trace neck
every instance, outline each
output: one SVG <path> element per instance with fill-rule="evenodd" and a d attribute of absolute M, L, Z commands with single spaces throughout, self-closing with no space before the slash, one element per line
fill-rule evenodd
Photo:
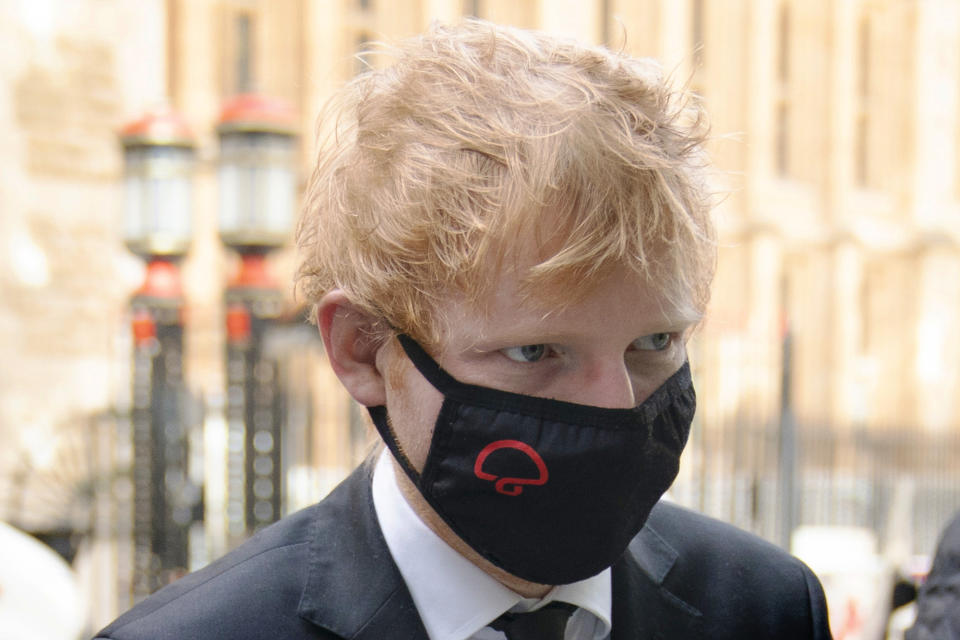
<path fill-rule="evenodd" d="M 395 474 L 401 494 L 422 521 L 445 542 L 460 554 L 486 573 L 511 590 L 524 598 L 542 598 L 552 589 L 553 585 L 545 585 L 524 580 L 499 568 L 482 557 L 457 535 L 450 528 L 429 505 L 397 462 L 391 458 Z"/>

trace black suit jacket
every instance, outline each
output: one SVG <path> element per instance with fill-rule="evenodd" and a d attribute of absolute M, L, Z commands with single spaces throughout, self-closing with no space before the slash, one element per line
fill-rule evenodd
<path fill-rule="evenodd" d="M 372 465 L 363 465 L 322 502 L 288 517 L 261 532 L 228 555 L 152 595 L 100 632 L 98 637 L 119 640 L 245 640 L 284 639 L 427 640 L 425 629 L 383 538 L 373 508 L 370 478 Z M 654 509 L 647 524 L 613 568 L 612 640 L 709 638 L 746 640 L 830 638 L 826 605 L 819 581 L 804 564 L 776 547 L 736 528 L 663 502 Z"/>

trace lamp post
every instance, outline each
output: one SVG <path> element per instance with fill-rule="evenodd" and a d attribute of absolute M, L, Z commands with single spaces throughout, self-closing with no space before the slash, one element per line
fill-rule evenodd
<path fill-rule="evenodd" d="M 219 230 L 222 241 L 240 255 L 239 267 L 226 289 L 227 376 L 228 464 L 227 506 L 229 544 L 234 545 L 251 532 L 278 519 L 281 515 L 284 477 L 282 456 L 284 412 L 277 357 L 269 348 L 269 335 L 283 308 L 282 291 L 269 274 L 266 258 L 269 252 L 285 244 L 291 232 L 295 215 L 297 142 L 294 113 L 283 101 L 246 93 L 224 104 L 217 129 L 220 143 L 219 170 L 220 194 Z"/>
<path fill-rule="evenodd" d="M 142 598 L 188 570 L 188 534 L 191 523 L 196 520 L 200 491 L 189 481 L 183 374 L 183 296 L 178 262 L 189 249 L 191 233 L 192 175 L 195 155 L 193 137 L 182 119 L 170 109 L 158 109 L 122 128 L 120 136 L 124 154 L 124 238 L 127 248 L 147 261 L 146 279 L 130 300 L 133 338 L 132 408 L 131 417 L 134 458 L 134 598 Z"/>

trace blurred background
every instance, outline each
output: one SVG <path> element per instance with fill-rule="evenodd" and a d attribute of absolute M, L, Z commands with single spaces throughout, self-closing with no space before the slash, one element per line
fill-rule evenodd
<path fill-rule="evenodd" d="M 0 636 L 72 639 L 88 635 L 157 588 L 221 555 L 270 521 L 319 499 L 362 458 L 371 437 L 363 414 L 342 391 L 325 363 L 322 345 L 292 293 L 292 227 L 314 159 L 316 116 L 330 92 L 366 66 L 355 55 L 370 42 L 418 33 L 434 20 L 455 22 L 468 15 L 567 35 L 662 61 L 669 74 L 701 96 L 712 119 L 721 249 L 710 315 L 690 346 L 700 410 L 671 499 L 745 528 L 805 558 L 826 585 L 835 638 L 885 638 L 895 582 L 922 582 L 941 530 L 960 504 L 960 3 L 951 0 L 0 0 Z M 909 623 L 909 606 L 895 613 L 890 638 Z"/>

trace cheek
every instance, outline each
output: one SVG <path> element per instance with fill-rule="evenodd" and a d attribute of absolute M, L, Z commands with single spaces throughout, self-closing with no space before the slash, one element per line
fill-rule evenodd
<path fill-rule="evenodd" d="M 635 372 L 631 372 L 631 381 L 633 388 L 635 403 L 640 404 L 665 383 L 684 363 L 688 359 L 685 347 L 681 344 L 659 363 L 655 367 L 645 366 L 639 366 Z"/>
<path fill-rule="evenodd" d="M 387 383 L 387 410 L 390 422 L 402 450 L 416 470 L 422 471 L 428 454 L 435 424 L 443 399 L 442 395 L 420 376 L 410 363 L 389 372 Z"/>

